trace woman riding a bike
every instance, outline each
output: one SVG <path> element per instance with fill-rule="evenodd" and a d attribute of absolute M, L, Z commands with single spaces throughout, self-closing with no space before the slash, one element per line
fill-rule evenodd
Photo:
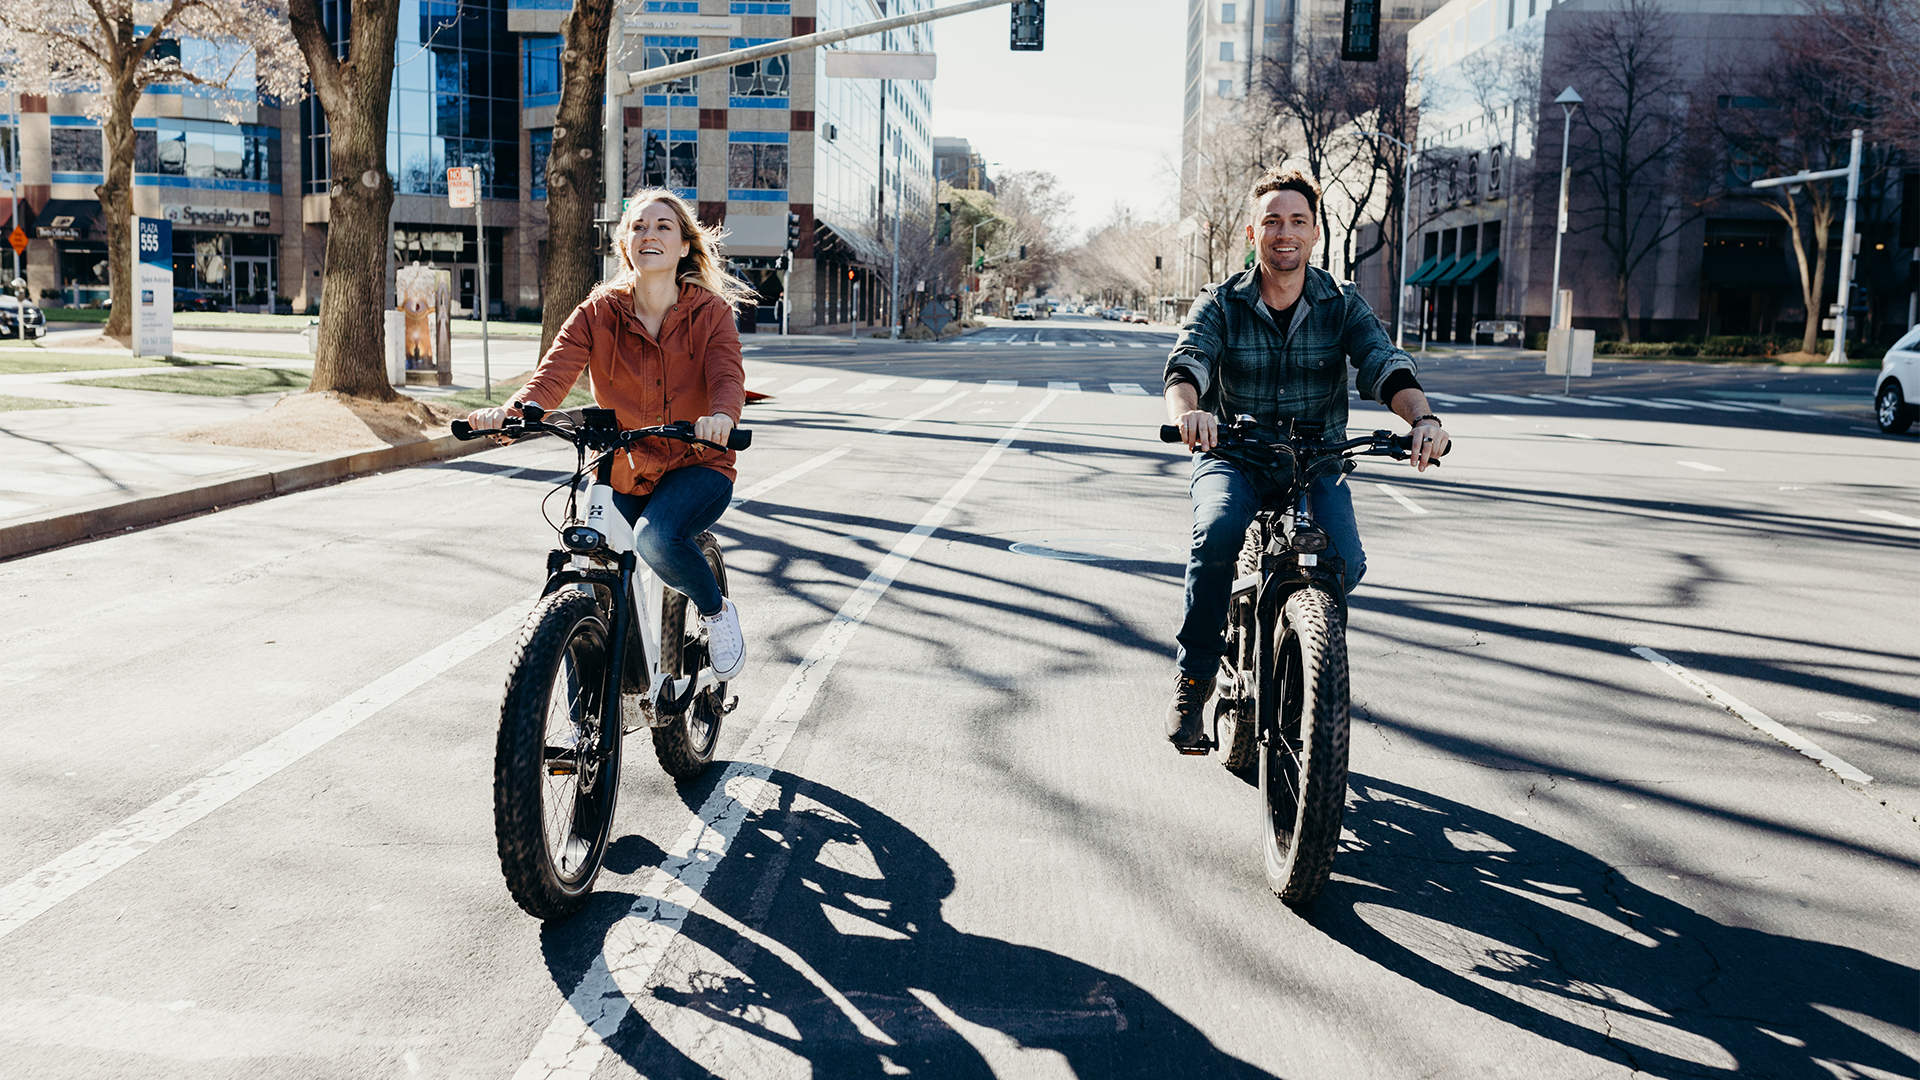
<path fill-rule="evenodd" d="M 529 381 L 507 406 L 474 411 L 467 419 L 477 429 L 494 429 L 527 401 L 550 409 L 560 404 L 585 369 L 596 405 L 614 411 L 623 430 L 691 420 L 696 438 L 724 445 L 739 419 L 746 391 L 734 308 L 755 295 L 750 285 L 726 272 L 717 254 L 721 231 L 700 225 L 688 203 L 669 190 L 649 187 L 636 192 L 613 232 L 622 270 L 599 286 L 570 314 Z M 616 506 L 634 523 L 636 551 L 665 583 L 686 596 L 699 610 L 716 676 L 724 682 L 737 676 L 744 666 L 744 643 L 735 606 L 724 594 L 694 539 L 711 526 L 730 504 L 735 478 L 735 453 L 688 443 L 648 440 L 616 456 L 612 475 Z"/>

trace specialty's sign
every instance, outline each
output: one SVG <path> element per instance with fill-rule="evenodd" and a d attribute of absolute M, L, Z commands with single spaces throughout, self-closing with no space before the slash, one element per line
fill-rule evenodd
<path fill-rule="evenodd" d="M 170 356 L 173 345 L 173 317 L 172 222 L 164 219 L 135 217 L 132 222 L 135 261 L 133 265 L 132 294 L 133 351 L 136 356 Z"/>
<path fill-rule="evenodd" d="M 168 221 L 181 226 L 246 229 L 271 229 L 271 211 L 240 208 L 187 205 L 169 205 L 162 208 L 163 214 Z"/>

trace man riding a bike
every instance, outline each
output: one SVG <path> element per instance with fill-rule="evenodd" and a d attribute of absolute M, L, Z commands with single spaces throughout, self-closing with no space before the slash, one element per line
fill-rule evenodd
<path fill-rule="evenodd" d="M 1166 364 L 1165 397 L 1170 421 L 1195 456 L 1192 473 L 1193 536 L 1186 575 L 1185 616 L 1178 637 L 1178 679 L 1166 734 L 1177 750 L 1200 753 L 1210 744 L 1203 715 L 1220 663 L 1232 580 L 1245 533 L 1262 503 L 1262 493 L 1291 480 L 1263 474 L 1260 465 L 1214 455 L 1223 418 L 1250 415 L 1263 431 L 1283 431 L 1289 421 L 1317 421 L 1336 439 L 1348 421 L 1346 365 L 1354 367 L 1357 391 L 1364 399 L 1381 401 L 1411 425 L 1410 447 L 1413 464 L 1421 470 L 1447 450 L 1449 437 L 1427 403 L 1410 356 L 1393 345 L 1355 286 L 1309 264 L 1319 239 L 1320 189 L 1298 171 L 1271 171 L 1251 187 L 1248 237 L 1257 258 L 1251 269 L 1203 290 L 1188 315 Z M 1307 488 L 1320 524 L 1345 568 L 1341 584 L 1350 593 L 1364 574 L 1365 562 L 1344 473 L 1313 478 Z"/>

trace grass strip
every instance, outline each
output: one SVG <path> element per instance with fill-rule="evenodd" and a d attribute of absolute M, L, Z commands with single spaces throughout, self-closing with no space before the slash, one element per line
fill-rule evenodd
<path fill-rule="evenodd" d="M 312 362 L 313 358 L 309 353 L 250 349 L 193 347 L 181 351 L 197 355 L 223 355 L 265 359 L 277 359 Z"/>
<path fill-rule="evenodd" d="M 61 400 L 0 395 L 0 412 L 37 410 L 84 407 L 92 403 L 73 402 Z"/>
<path fill-rule="evenodd" d="M 246 368 L 202 368 L 144 375 L 120 376 L 87 380 L 75 380 L 76 385 L 94 385 L 127 389 L 208 396 L 236 396 L 274 391 L 305 391 L 310 381 L 310 372 L 275 368 L 250 367 Z"/>
<path fill-rule="evenodd" d="M 492 385 L 492 400 L 488 401 L 483 396 L 481 388 L 477 387 L 462 390 L 443 398 L 434 399 L 440 402 L 469 410 L 503 404 L 526 383 L 530 373 L 508 379 L 495 381 Z M 585 387 L 586 379 L 581 379 L 558 407 L 563 408 L 574 408 L 594 404 L 594 400 Z"/>
<path fill-rule="evenodd" d="M 0 374 L 31 374 L 72 371 L 105 370 L 145 367 L 171 367 L 196 366 L 190 361 L 173 361 L 154 357 L 138 358 L 124 355 L 104 354 L 62 354 L 36 350 L 0 350 Z"/>

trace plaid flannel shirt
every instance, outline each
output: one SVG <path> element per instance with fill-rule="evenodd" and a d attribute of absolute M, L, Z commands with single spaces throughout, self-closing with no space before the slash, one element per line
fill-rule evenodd
<path fill-rule="evenodd" d="M 1355 384 L 1362 399 L 1378 401 L 1382 385 L 1394 370 L 1415 371 L 1413 358 L 1395 347 L 1353 283 L 1339 283 L 1327 272 L 1311 266 L 1288 333 L 1283 334 L 1260 296 L 1257 267 L 1203 289 L 1190 310 L 1166 365 L 1167 378 L 1183 375 L 1197 386 L 1203 406 L 1227 421 L 1240 414 L 1251 415 L 1262 427 L 1273 429 L 1294 418 L 1322 421 L 1329 438 L 1342 437 L 1348 417 L 1346 360 L 1356 369 Z"/>

